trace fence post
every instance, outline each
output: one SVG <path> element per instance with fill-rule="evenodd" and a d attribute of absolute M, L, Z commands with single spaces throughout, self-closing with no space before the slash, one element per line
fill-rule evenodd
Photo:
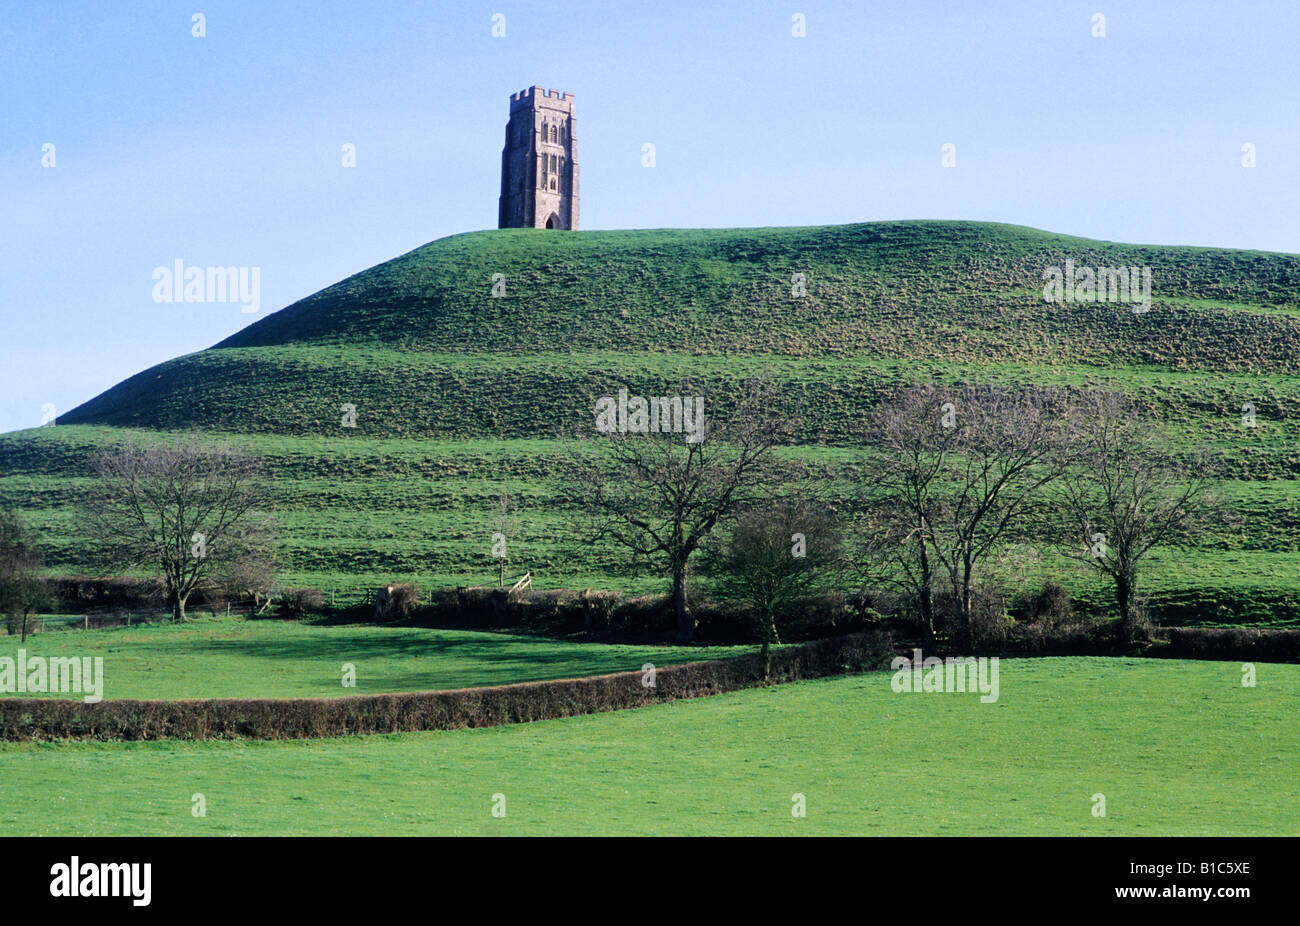
<path fill-rule="evenodd" d="M 83 616 L 83 629 L 88 630 L 89 628 L 89 614 Z"/>

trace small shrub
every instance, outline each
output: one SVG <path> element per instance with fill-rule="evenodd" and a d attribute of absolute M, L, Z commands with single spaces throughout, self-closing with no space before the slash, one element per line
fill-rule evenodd
<path fill-rule="evenodd" d="M 1019 599 L 1012 613 L 1018 613 L 1028 622 L 1044 624 L 1048 626 L 1058 626 L 1072 622 L 1074 618 L 1074 609 L 1069 591 L 1060 583 L 1053 580 L 1046 580 L 1038 591 Z"/>
<path fill-rule="evenodd" d="M 300 617 L 310 613 L 318 613 L 323 609 L 325 600 L 323 593 L 315 589 L 286 589 L 278 599 L 277 610 L 281 617 L 292 619 Z"/>
<path fill-rule="evenodd" d="M 759 642 L 761 638 L 761 631 L 758 620 L 750 607 L 738 601 L 700 599 L 692 607 L 697 621 L 697 638 L 700 643 L 713 645 Z M 787 642 L 791 636 L 788 628 L 781 624 L 781 640 Z"/>
<path fill-rule="evenodd" d="M 1131 605 L 1130 618 L 1127 628 L 1122 625 L 1122 621 L 1117 624 L 1117 630 L 1125 637 L 1127 642 L 1138 644 L 1145 644 L 1151 642 L 1155 626 L 1149 615 L 1143 602 L 1135 601 Z"/>
<path fill-rule="evenodd" d="M 1005 642 L 1014 622 L 1007 613 L 1007 601 L 1001 590 L 995 586 L 987 583 L 973 586 L 970 622 L 971 641 L 977 645 L 998 645 Z M 944 589 L 934 595 L 934 605 L 936 630 L 950 634 L 956 634 L 960 626 L 960 606 L 957 596 L 949 589 Z"/>
<path fill-rule="evenodd" d="M 417 585 L 410 583 L 400 583 L 391 586 L 389 591 L 390 607 L 391 611 L 395 616 L 404 617 L 421 604 L 423 599 L 423 592 Z"/>
<path fill-rule="evenodd" d="M 1107 622 L 1078 622 L 1062 625 L 1055 625 L 1041 621 L 1021 623 L 1013 627 L 1004 646 L 1013 650 L 1038 654 L 1083 655 L 1115 655 L 1119 650 L 1112 627 Z"/>
<path fill-rule="evenodd" d="M 645 595 L 623 601 L 615 610 L 612 623 L 614 629 L 637 633 L 652 633 L 669 631 L 675 628 L 675 617 L 670 596 L 664 595 Z"/>
<path fill-rule="evenodd" d="M 600 632 L 610 629 L 614 613 L 618 603 L 618 594 L 607 591 L 594 591 L 588 588 L 583 594 L 581 600 L 583 612 L 584 629 L 593 632 Z"/>
<path fill-rule="evenodd" d="M 1007 614 L 1004 605 L 990 603 L 986 606 L 977 606 L 973 608 L 971 616 L 971 637 L 973 644 L 981 646 L 999 646 L 1005 644 L 1014 625 L 1013 619 Z"/>

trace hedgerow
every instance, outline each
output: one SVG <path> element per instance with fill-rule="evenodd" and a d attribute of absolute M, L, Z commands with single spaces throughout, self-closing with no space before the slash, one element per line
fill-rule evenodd
<path fill-rule="evenodd" d="M 554 680 L 481 688 L 321 699 L 214 699 L 163 701 L 117 700 L 94 703 L 61 699 L 0 699 L 0 740 L 27 740 L 286 739 L 470 728 L 529 722 L 645 706 L 666 701 L 707 696 L 763 684 L 762 665 L 755 654 L 735 658 L 670 666 L 585 678 Z M 780 683 L 885 668 L 892 653 L 890 636 L 879 632 L 851 635 L 780 649 L 774 653 L 770 681 Z"/>

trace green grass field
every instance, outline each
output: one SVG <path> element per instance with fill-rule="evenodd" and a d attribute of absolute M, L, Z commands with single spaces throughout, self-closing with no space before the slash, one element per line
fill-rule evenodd
<path fill-rule="evenodd" d="M 0 835 L 545 834 L 743 834 L 1300 835 L 1300 666 L 1259 664 L 1257 688 L 1244 688 L 1235 663 L 1073 658 L 1003 660 L 998 702 L 982 705 L 975 694 L 894 694 L 886 672 L 760 689 L 636 710 L 500 728 L 313 741 L 110 744 L 0 744 Z M 807 818 L 791 816 L 793 794 L 806 795 Z M 491 816 L 494 794 L 505 795 L 507 817 Z M 191 816 L 194 794 L 206 799 L 206 818 Z M 1106 817 L 1092 816 L 1094 794 L 1105 794 Z"/>
<path fill-rule="evenodd" d="M 14 657 L 21 645 L 29 656 L 104 657 L 104 699 L 265 698 L 319 697 L 472 687 L 639 670 L 646 662 L 661 665 L 730 657 L 744 648 L 605 645 L 466 631 L 360 626 L 319 626 L 295 622 L 204 619 L 180 625 L 153 624 L 127 629 L 49 632 L 32 636 L 22 645 L 16 636 L 0 637 L 0 656 Z M 356 687 L 342 688 L 343 664 L 355 665 Z M 78 698 L 68 693 L 53 696 Z"/>

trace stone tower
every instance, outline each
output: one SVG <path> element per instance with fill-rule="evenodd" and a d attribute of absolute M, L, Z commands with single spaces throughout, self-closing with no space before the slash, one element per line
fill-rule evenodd
<path fill-rule="evenodd" d="M 572 94 L 534 86 L 512 95 L 502 158 L 501 194 L 499 201 L 499 228 L 529 227 L 577 230 L 579 226 L 579 170 L 575 155 L 574 98 Z"/>

